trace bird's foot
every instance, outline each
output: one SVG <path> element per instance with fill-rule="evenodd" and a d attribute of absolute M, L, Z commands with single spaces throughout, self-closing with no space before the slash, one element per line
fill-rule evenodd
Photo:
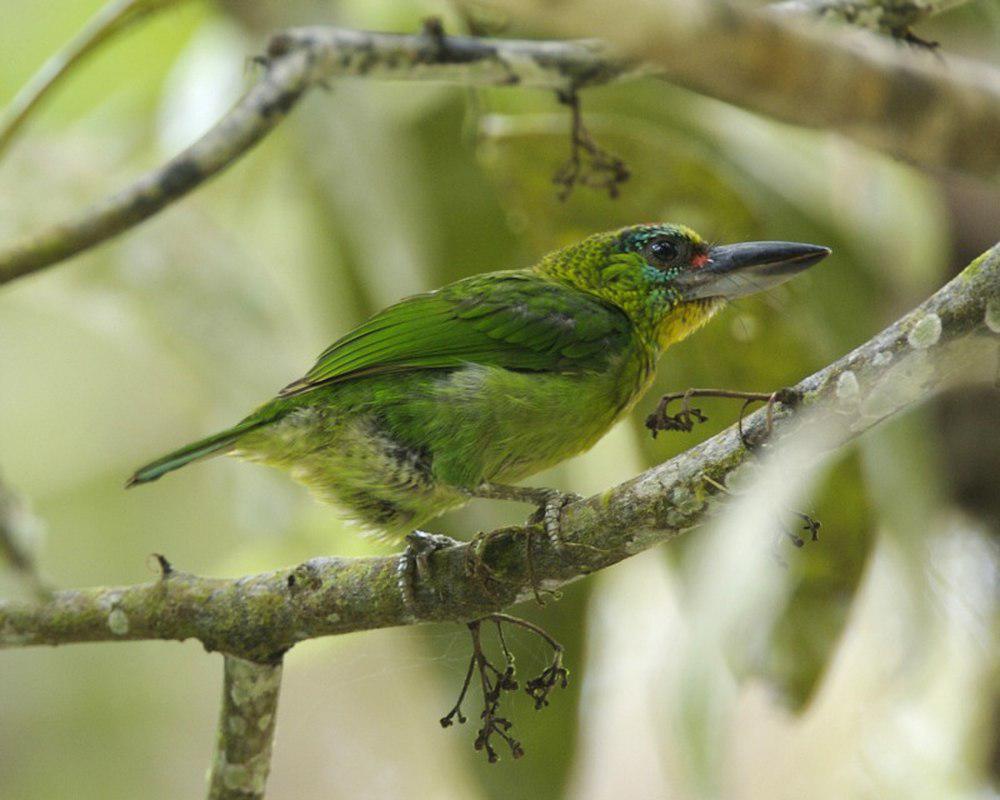
<path fill-rule="evenodd" d="M 538 509 L 529 519 L 529 523 L 534 524 L 541 523 L 548 539 L 553 549 L 560 553 L 564 552 L 567 544 L 563 539 L 561 531 L 561 516 L 565 507 L 583 499 L 581 495 L 574 493 L 551 489 L 541 489 L 537 495 Z"/>
<path fill-rule="evenodd" d="M 766 406 L 764 440 L 773 432 L 774 406 L 779 403 L 793 408 L 803 399 L 801 393 L 793 389 L 785 388 L 769 393 L 764 393 L 717 389 L 691 389 L 683 392 L 671 393 L 662 396 L 655 410 L 646 418 L 645 425 L 655 438 L 659 431 L 679 430 L 685 432 L 690 432 L 696 423 L 705 422 L 708 418 L 697 408 L 691 407 L 691 399 L 698 397 L 711 397 L 729 399 L 740 399 L 744 401 L 738 419 L 739 435 L 745 446 L 751 448 L 758 446 L 762 442 L 758 440 L 752 441 L 743 428 L 743 418 L 749 406 L 757 402 L 764 402 Z M 676 400 L 681 400 L 681 409 L 675 414 L 667 414 L 667 407 Z"/>
<path fill-rule="evenodd" d="M 416 612 L 415 592 L 418 582 L 427 578 L 430 573 L 430 555 L 439 550 L 462 545 L 459 541 L 447 536 L 415 530 L 406 536 L 407 547 L 397 561 L 397 584 L 407 612 L 414 618 L 418 616 Z"/>
<path fill-rule="evenodd" d="M 548 705 L 548 696 L 553 688 L 567 686 L 569 673 L 563 665 L 563 646 L 544 630 L 530 622 L 508 615 L 498 613 L 467 623 L 472 641 L 472 656 L 456 704 L 440 721 L 441 727 L 450 727 L 454 722 L 465 723 L 466 719 L 461 710 L 474 676 L 478 673 L 484 707 L 479 716 L 482 722 L 474 743 L 475 749 L 485 751 L 489 763 L 495 763 L 500 760 L 491 740 L 495 735 L 506 743 L 514 759 L 524 756 L 523 746 L 511 735 L 512 721 L 499 715 L 502 693 L 517 691 L 520 686 L 516 679 L 515 660 L 504 637 L 503 624 L 512 625 L 526 629 L 543 639 L 553 650 L 553 659 L 543 672 L 526 682 L 525 691 L 533 698 L 536 710 Z M 491 622 L 495 625 L 503 660 L 502 666 L 493 663 L 485 653 L 481 638 L 481 630 L 483 622 Z"/>
<path fill-rule="evenodd" d="M 481 498 L 509 500 L 537 505 L 537 509 L 528 520 L 529 525 L 542 524 L 547 538 L 553 549 L 562 556 L 568 547 L 594 549 L 587 545 L 565 542 L 561 533 L 561 515 L 567 505 L 583 499 L 580 495 L 546 488 L 510 486 L 488 483 L 484 483 L 472 492 L 473 496 Z M 541 595 L 549 590 L 544 590 L 534 576 L 533 538 L 529 529 L 526 540 L 529 579 L 536 601 L 540 605 L 545 605 Z"/>

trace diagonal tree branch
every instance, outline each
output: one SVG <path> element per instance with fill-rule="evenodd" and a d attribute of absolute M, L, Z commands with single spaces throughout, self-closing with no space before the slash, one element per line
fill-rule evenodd
<path fill-rule="evenodd" d="M 300 51 L 276 62 L 223 119 L 199 140 L 161 167 L 141 177 L 131 186 L 88 209 L 78 217 L 53 226 L 12 245 L 0 255 L 0 284 L 4 283 L 65 259 L 139 224 L 223 169 L 251 148 L 282 119 L 307 86 L 305 79 L 309 55 Z"/>
<path fill-rule="evenodd" d="M 227 655 L 224 660 L 224 682 L 220 717 L 218 725 L 216 753 L 209 780 L 208 800 L 259 800 L 263 798 L 270 767 L 282 673 L 282 663 L 262 664 Z"/>
<path fill-rule="evenodd" d="M 70 219 L 19 241 L 0 252 L 0 285 L 82 252 L 146 220 L 229 166 L 271 131 L 297 103 L 305 91 L 334 77 L 364 77 L 384 79 L 436 80 L 472 86 L 498 85 L 564 88 L 572 84 L 586 86 L 634 75 L 641 71 L 609 55 L 606 46 L 591 42 L 529 42 L 423 35 L 381 34 L 331 28 L 312 28 L 286 31 L 273 37 L 264 61 L 264 75 L 208 133 L 161 167 L 152 170 L 125 189 Z"/>
<path fill-rule="evenodd" d="M 754 458 L 732 427 L 675 458 L 607 491 L 566 507 L 561 525 L 567 548 L 557 553 L 537 526 L 518 526 L 495 531 L 483 540 L 439 551 L 432 556 L 430 577 L 420 583 L 416 596 L 418 618 L 409 615 L 397 587 L 397 557 L 313 559 L 295 567 L 232 580 L 203 578 L 171 570 L 165 562 L 161 580 L 134 586 L 60 591 L 48 603 L 0 603 L 0 648 L 93 641 L 197 638 L 208 648 L 260 663 L 272 663 L 297 642 L 315 637 L 405 624 L 471 620 L 531 596 L 532 577 L 550 590 L 684 533 L 704 520 L 729 475 Z M 797 384 L 805 406 L 820 411 L 823 425 L 839 427 L 843 442 L 861 434 L 888 417 L 948 386 L 967 369 L 993 378 L 1000 346 L 1000 248 L 997 244 L 922 305 L 838 361 Z M 776 436 L 794 427 L 797 415 L 785 407 L 777 408 L 774 423 Z M 766 421 L 759 411 L 744 426 L 750 437 L 761 437 Z M 469 570 L 479 557 L 482 568 Z M 525 545 L 531 533 L 532 555 Z"/>
<path fill-rule="evenodd" d="M 53 226 L 0 250 L 0 284 L 12 281 L 87 250 L 144 221 L 230 165 L 276 126 L 309 88 L 337 77 L 444 81 L 466 86 L 521 86 L 565 91 L 657 73 L 673 82 L 787 122 L 838 131 L 868 145 L 924 167 L 959 170 L 992 179 L 1000 172 L 1000 149 L 988 145 L 1000 138 L 1000 70 L 951 57 L 946 66 L 877 38 L 789 20 L 787 14 L 749 11 L 715 2 L 694 15 L 675 14 L 641 5 L 627 25 L 608 24 L 598 29 L 616 33 L 629 59 L 597 41 L 524 41 L 445 36 L 431 29 L 420 35 L 382 34 L 323 27 L 293 29 L 275 35 L 269 44 L 264 75 L 212 130 L 164 165 L 72 219 Z M 580 2 L 587 14 L 558 14 L 540 22 L 567 32 L 584 32 L 612 12 L 603 2 L 592 9 Z"/>

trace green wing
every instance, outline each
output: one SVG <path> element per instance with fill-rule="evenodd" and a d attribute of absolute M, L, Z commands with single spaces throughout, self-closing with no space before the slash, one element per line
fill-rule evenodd
<path fill-rule="evenodd" d="M 519 371 L 599 370 L 610 356 L 628 345 L 632 326 L 622 310 L 593 296 L 528 272 L 499 272 L 470 277 L 433 292 L 410 297 L 382 311 L 329 347 L 305 376 L 282 390 L 281 396 L 297 394 L 319 386 L 369 375 L 417 369 L 454 368 L 473 362 Z"/>

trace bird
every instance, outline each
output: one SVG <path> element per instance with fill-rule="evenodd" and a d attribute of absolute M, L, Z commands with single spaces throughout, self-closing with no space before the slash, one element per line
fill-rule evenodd
<path fill-rule="evenodd" d="M 407 559 L 454 540 L 420 532 L 429 521 L 478 497 L 517 500 L 537 505 L 551 539 L 558 541 L 558 515 L 571 494 L 515 484 L 590 448 L 635 406 L 652 384 L 660 354 L 708 322 L 727 301 L 774 287 L 830 255 L 829 247 L 773 240 L 713 246 L 686 225 L 656 222 L 597 233 L 543 256 L 533 267 L 473 275 L 386 307 L 327 347 L 309 371 L 230 428 L 176 450 L 136 470 L 126 486 L 148 483 L 189 463 L 222 454 L 279 467 L 375 535 L 394 542 L 408 540 Z"/>

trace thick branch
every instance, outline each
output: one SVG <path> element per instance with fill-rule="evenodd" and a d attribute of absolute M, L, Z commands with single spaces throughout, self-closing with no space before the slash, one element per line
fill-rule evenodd
<path fill-rule="evenodd" d="M 263 797 L 270 766 L 282 672 L 282 664 L 261 664 L 227 655 L 224 660 L 224 682 L 222 704 L 218 726 L 216 755 L 211 771 L 208 800 L 258 800 Z"/>
<path fill-rule="evenodd" d="M 207 647 L 255 661 L 272 662 L 295 643 L 315 637 L 424 621 L 462 621 L 478 617 L 530 596 L 532 576 L 551 589 L 679 535 L 703 521 L 728 475 L 752 458 L 734 427 L 621 485 L 566 507 L 563 518 L 564 554 L 554 551 L 538 527 L 510 527 L 493 533 L 479 548 L 486 569 L 469 571 L 471 544 L 439 551 L 432 556 L 430 577 L 420 583 L 416 598 L 420 619 L 413 619 L 404 607 L 397 583 L 397 557 L 313 559 L 293 568 L 232 580 L 202 578 L 166 569 L 160 581 L 135 586 L 62 591 L 46 604 L 0 603 L 0 647 L 91 641 L 199 638 Z M 803 394 L 805 406 L 820 410 L 826 423 L 841 426 L 843 440 L 857 436 L 889 416 L 949 385 L 963 369 L 993 374 L 1000 338 L 1000 249 L 998 244 L 922 305 L 849 354 L 793 387 Z M 795 425 L 795 413 L 779 406 L 774 415 L 775 436 Z M 765 423 L 762 412 L 744 421 L 749 438 L 761 436 Z M 533 533 L 530 564 L 525 545 L 528 533 Z"/>

